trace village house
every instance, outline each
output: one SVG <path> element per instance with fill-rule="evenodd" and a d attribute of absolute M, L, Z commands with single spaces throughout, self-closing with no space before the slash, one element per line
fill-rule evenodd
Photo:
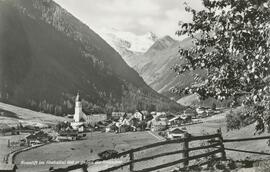
<path fill-rule="evenodd" d="M 188 108 L 184 110 L 184 114 L 187 116 L 191 116 L 192 119 L 193 117 L 193 119 L 197 117 L 197 114 L 196 109 L 192 108 L 193 107 L 188 107 Z"/>
<path fill-rule="evenodd" d="M 198 115 L 198 117 L 202 117 L 200 118 L 204 117 L 207 117 L 208 115 L 206 111 L 208 109 L 204 107 L 199 107 L 195 109 L 197 110 L 196 111 Z"/>
<path fill-rule="evenodd" d="M 157 112 L 153 111 L 149 113 L 153 116 L 155 116 Z"/>
<path fill-rule="evenodd" d="M 135 117 L 133 118 L 136 118 L 140 120 L 140 121 L 144 120 L 145 116 L 144 115 L 141 111 L 136 111 L 133 116 Z"/>
<path fill-rule="evenodd" d="M 118 130 L 118 126 L 117 128 L 115 123 L 111 123 L 105 127 L 105 132 L 114 132 Z"/>
<path fill-rule="evenodd" d="M 156 116 L 162 116 L 160 115 L 166 116 L 166 112 L 156 112 Z"/>
<path fill-rule="evenodd" d="M 92 124 L 95 124 L 101 121 L 103 121 L 107 120 L 107 114 L 93 114 L 91 115 L 87 115 L 86 117 L 86 121 L 87 121 Z"/>
<path fill-rule="evenodd" d="M 124 116 L 122 117 L 120 117 L 119 121 L 115 124 L 119 127 L 122 125 L 130 125 L 130 123 L 129 119 Z"/>
<path fill-rule="evenodd" d="M 56 139 L 58 141 L 68 141 L 77 140 L 79 132 L 75 130 L 69 130 L 65 131 L 59 131 L 58 135 L 59 134 Z"/>
<path fill-rule="evenodd" d="M 155 116 L 153 116 L 154 119 L 158 121 L 160 120 L 163 121 L 167 121 L 168 120 L 165 112 L 157 112 Z"/>
<path fill-rule="evenodd" d="M 172 128 L 167 131 L 167 138 L 170 139 L 179 139 L 184 137 L 185 133 L 187 133 L 187 132 L 183 130 L 178 127 L 176 128 Z"/>
<path fill-rule="evenodd" d="M 32 146 L 37 144 L 41 144 L 41 141 L 39 140 L 38 139 L 34 134 L 32 134 L 25 137 L 25 138 L 28 146 Z"/>
<path fill-rule="evenodd" d="M 50 135 L 42 131 L 39 131 L 33 134 L 31 134 L 25 137 L 26 141 L 26 142 L 28 145 L 32 145 L 44 143 L 48 142 L 53 138 Z"/>
<path fill-rule="evenodd" d="M 180 125 L 184 123 L 184 119 L 179 115 L 180 116 L 176 116 L 173 118 L 168 120 L 168 125 L 172 126 L 173 125 L 179 126 Z"/>
<path fill-rule="evenodd" d="M 127 118 L 129 118 L 133 117 L 133 113 L 126 113 Z"/>
<path fill-rule="evenodd" d="M 112 112 L 112 118 L 114 119 L 118 119 L 126 114 L 125 112 Z"/>
<path fill-rule="evenodd" d="M 4 123 L 0 123 L 0 135 L 5 136 L 16 135 L 20 134 L 19 130 L 16 129 L 16 128 L 8 126 L 8 125 Z"/>
<path fill-rule="evenodd" d="M 7 125 L 8 124 L 2 123 L 0 125 L 0 133 L 3 137 L 4 136 L 12 135 L 12 128 Z"/>
<path fill-rule="evenodd" d="M 129 120 L 130 125 L 133 129 L 133 131 L 141 130 L 141 128 L 139 128 L 139 125 L 141 121 L 140 119 L 133 117 L 132 116 Z"/>
<path fill-rule="evenodd" d="M 151 127 L 151 131 L 162 131 L 166 130 L 168 126 L 167 121 L 163 120 L 158 121 L 154 120 L 152 120 Z"/>

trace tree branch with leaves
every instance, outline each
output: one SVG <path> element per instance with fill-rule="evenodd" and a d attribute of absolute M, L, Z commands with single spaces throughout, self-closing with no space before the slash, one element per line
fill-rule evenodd
<path fill-rule="evenodd" d="M 199 84 L 195 84 L 183 89 L 177 91 L 180 93 L 197 94 L 201 100 L 212 97 L 222 101 L 226 99 L 233 98 L 235 102 L 240 100 L 243 105 L 254 108 L 254 113 L 258 119 L 257 121 L 262 127 L 256 129 L 263 130 L 266 126 L 270 132 L 269 126 L 270 122 L 270 87 L 269 83 L 270 79 L 270 1 L 268 0 L 203 0 L 204 9 L 199 11 L 194 10 L 186 4 L 186 11 L 192 14 L 192 22 L 180 24 L 180 30 L 175 33 L 178 35 L 187 35 L 192 39 L 194 47 L 187 49 L 180 49 L 179 53 L 184 60 L 183 64 L 174 66 L 175 71 L 180 75 L 192 70 L 201 69 L 207 71 L 207 77 Z"/>

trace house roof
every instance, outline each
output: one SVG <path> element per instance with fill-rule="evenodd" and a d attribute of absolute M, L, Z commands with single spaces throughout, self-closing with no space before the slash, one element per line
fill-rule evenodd
<path fill-rule="evenodd" d="M 38 131 L 40 132 L 37 132 L 33 134 L 26 136 L 26 139 L 33 139 L 44 138 L 49 137 L 49 134 L 46 133 L 42 131 Z"/>
<path fill-rule="evenodd" d="M 33 134 L 26 136 L 26 139 L 34 139 L 38 138 L 34 135 Z"/>
<path fill-rule="evenodd" d="M 172 128 L 168 131 L 171 133 L 178 134 L 182 134 L 186 132 L 184 131 L 179 128 Z"/>
<path fill-rule="evenodd" d="M 112 112 L 112 115 L 124 115 L 126 113 L 124 112 Z"/>
<path fill-rule="evenodd" d="M 139 114 L 144 115 L 143 112 L 139 111 L 137 111 L 133 114 L 136 115 L 134 114 Z"/>
<path fill-rule="evenodd" d="M 169 122 L 179 119 L 183 120 L 182 119 L 182 117 L 181 116 L 177 116 L 169 120 Z"/>
<path fill-rule="evenodd" d="M 78 131 L 73 130 L 71 131 L 59 131 L 59 135 L 62 136 L 74 136 L 78 134 Z"/>
<path fill-rule="evenodd" d="M 35 132 L 35 136 L 40 137 L 48 137 L 48 134 L 44 132 L 40 131 L 36 133 Z"/>
<path fill-rule="evenodd" d="M 167 125 L 166 121 L 159 121 L 153 120 L 152 123 L 154 125 Z"/>

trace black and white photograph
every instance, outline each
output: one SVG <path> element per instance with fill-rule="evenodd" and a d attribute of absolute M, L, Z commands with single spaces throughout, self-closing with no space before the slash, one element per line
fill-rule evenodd
<path fill-rule="evenodd" d="M 0 172 L 270 172 L 270 0 L 0 0 Z"/>

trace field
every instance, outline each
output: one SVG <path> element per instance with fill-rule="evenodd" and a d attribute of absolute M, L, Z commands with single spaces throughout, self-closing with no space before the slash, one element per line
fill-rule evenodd
<path fill-rule="evenodd" d="M 8 140 L 10 140 L 10 142 L 17 142 L 21 139 L 25 137 L 25 135 L 18 135 L 14 136 L 0 136 L 0 159 L 1 163 L 4 158 L 5 156 L 6 155 L 12 151 L 13 151 L 17 149 L 21 147 L 14 147 L 8 148 Z"/>
<path fill-rule="evenodd" d="M 37 112 L 27 109 L 11 105 L 0 102 L 0 112 L 4 112 L 6 113 L 1 113 L 0 118 L 0 124 L 8 125 L 8 126 L 12 127 L 16 127 L 19 123 L 26 124 L 35 125 L 52 124 L 56 124 L 58 120 L 59 121 L 63 121 L 67 119 L 66 118 L 54 116 L 54 115 L 44 113 L 40 112 Z M 23 138 L 26 135 L 19 135 L 17 136 L 0 136 L 0 147 L 1 145 L 0 154 L 0 158 L 1 162 L 6 154 L 7 154 L 11 151 L 13 151 L 20 148 L 21 147 L 8 148 L 7 146 L 8 140 L 16 142 Z"/>
<path fill-rule="evenodd" d="M 197 124 L 189 126 L 186 127 L 189 132 L 195 135 L 200 135 L 210 133 L 208 134 L 212 134 L 215 133 L 218 128 L 221 128 L 223 137 L 224 139 L 243 138 L 248 138 L 252 137 L 265 136 L 269 135 L 269 133 L 264 133 L 260 135 L 254 135 L 255 131 L 255 124 L 252 124 L 248 126 L 242 128 L 238 130 L 235 130 L 227 132 L 226 123 L 226 114 L 230 112 L 228 111 L 224 113 L 219 115 L 204 119 L 204 123 Z M 225 143 L 225 147 L 244 150 L 261 152 L 270 153 L 270 148 L 267 144 L 267 140 L 257 140 L 255 141 L 235 142 L 229 143 Z M 257 160 L 258 159 L 269 159 L 270 157 L 270 156 L 265 155 L 261 155 L 246 153 L 234 152 L 230 151 L 226 151 L 227 157 L 236 160 L 253 159 Z M 240 108 L 233 110 L 239 112 Z"/>
<path fill-rule="evenodd" d="M 19 154 L 16 158 L 15 164 L 18 164 L 19 170 L 24 172 L 29 171 L 44 171 L 48 170 L 52 166 L 56 167 L 67 166 L 65 165 L 26 165 L 25 162 L 31 162 L 35 161 L 40 162 L 46 162 L 53 161 L 57 162 L 64 161 L 84 162 L 86 160 L 93 160 L 98 159 L 97 153 L 101 152 L 108 149 L 113 149 L 119 151 L 119 152 L 160 141 L 159 139 L 148 132 L 137 132 L 116 134 L 114 133 L 103 133 L 96 132 L 92 133 L 88 133 L 86 139 L 72 142 L 68 142 L 54 143 L 35 149 Z M 149 156 L 164 152 L 178 150 L 182 149 L 182 145 L 169 145 L 164 147 L 160 147 L 154 148 L 144 151 L 135 154 L 135 158 Z M 142 162 L 135 165 L 135 169 L 141 169 L 149 166 L 148 162 L 151 162 L 151 166 L 160 165 L 158 164 L 163 163 L 170 162 L 176 159 L 180 159 L 182 155 L 174 155 L 176 156 L 165 157 L 157 159 L 153 161 L 146 162 Z M 89 171 L 97 171 L 127 160 L 126 157 L 122 159 L 102 162 L 89 167 Z M 123 169 L 124 172 L 128 169 Z"/>
<path fill-rule="evenodd" d="M 69 142 L 54 143 L 35 149 L 19 154 L 16 158 L 16 164 L 21 164 L 21 162 L 42 161 L 59 161 L 63 160 L 72 161 L 78 161 L 93 160 L 98 159 L 97 153 L 101 152 L 108 149 L 114 149 L 120 152 L 123 151 L 140 146 L 153 143 L 159 141 L 156 137 L 154 137 L 147 132 L 125 133 L 118 134 L 112 133 L 103 133 L 95 132 L 93 133 L 88 133 L 86 139 L 77 141 Z M 34 167 L 30 165 L 19 165 L 19 171 L 28 171 Z M 35 166 L 35 171 L 44 171 L 49 169 L 50 165 L 44 165 L 40 166 Z M 102 164 L 96 165 L 90 168 L 95 169 L 100 168 L 100 166 L 105 167 L 109 164 Z M 114 163 L 113 161 L 109 163 Z"/>
<path fill-rule="evenodd" d="M 0 102 L 0 109 L 6 111 L 13 113 L 12 117 L 2 116 L 0 116 L 0 123 L 5 123 L 11 126 L 15 126 L 20 122 L 24 123 L 39 124 L 54 124 L 58 122 L 56 121 L 63 121 L 68 119 L 61 117 L 60 117 L 45 113 L 33 111 L 28 109 L 23 108 L 7 104 Z"/>
<path fill-rule="evenodd" d="M 108 149 L 114 149 L 120 152 L 156 142 L 163 141 L 157 136 L 157 133 L 151 133 L 147 131 L 145 132 L 133 132 L 117 134 L 115 133 L 101 133 L 99 132 L 87 133 L 87 137 L 83 140 L 68 142 L 54 143 L 18 154 L 15 161 L 19 168 L 18 171 L 26 172 L 31 171 L 47 171 L 51 166 L 56 167 L 67 166 L 67 161 L 76 163 L 77 161 L 83 162 L 86 160 L 93 160 L 98 158 L 98 153 Z M 203 123 L 186 126 L 188 132 L 194 135 L 210 134 L 215 133 L 218 128 L 221 128 L 224 138 L 234 138 L 257 137 L 254 134 L 254 124 L 241 129 L 227 132 L 226 127 L 226 121 L 225 117 L 228 112 L 211 117 L 203 119 Z M 270 150 L 266 143 L 266 140 L 261 140 L 255 141 L 233 143 L 226 143 L 224 147 L 241 149 L 243 150 L 270 152 Z M 173 144 L 165 146 L 153 148 L 146 151 L 143 151 L 135 154 L 135 158 L 149 156 L 164 152 L 168 152 L 182 149 L 182 145 Z M 141 169 L 145 167 L 153 166 L 172 161 L 181 158 L 181 155 L 176 155 L 143 162 L 135 165 L 135 169 Z M 270 156 L 251 154 L 226 151 L 227 157 L 235 160 L 246 159 L 265 159 L 270 158 Z M 111 161 L 107 161 L 97 164 L 93 164 L 89 167 L 89 171 L 97 171 L 125 161 L 128 159 L 126 158 Z M 22 162 L 26 163 L 49 162 L 53 162 L 50 164 L 22 164 Z M 6 143 L 7 137 L 5 139 L 1 138 L 0 142 Z M 61 165 L 56 165 L 56 163 L 66 161 Z M 191 147 L 199 143 L 192 143 Z M 125 171 L 128 169 L 124 169 L 121 171 Z M 168 171 L 166 169 L 161 171 Z"/>

